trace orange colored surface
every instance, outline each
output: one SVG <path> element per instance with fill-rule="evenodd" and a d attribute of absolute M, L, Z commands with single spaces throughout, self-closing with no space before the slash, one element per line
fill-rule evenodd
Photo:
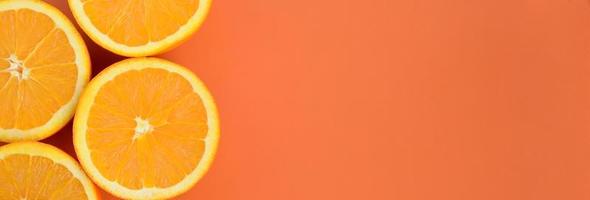
<path fill-rule="evenodd" d="M 211 14 L 200 31 L 186 43 L 163 57 L 189 67 L 201 77 L 216 98 L 221 116 L 222 134 L 217 158 L 210 171 L 196 187 L 178 199 L 216 199 L 297 200 L 301 199 L 442 200 L 473 199 L 545 200 L 564 199 L 573 200 L 590 199 L 590 25 L 590 0 L 498 0 L 492 1 L 378 0 L 356 1 L 349 0 L 249 1 L 218 0 L 213 3 Z M 120 59 L 90 44 L 95 73 Z M 71 150 L 71 127 L 66 128 L 46 141 Z M 65 10 L 65 0 L 52 0 L 54 4 Z"/>

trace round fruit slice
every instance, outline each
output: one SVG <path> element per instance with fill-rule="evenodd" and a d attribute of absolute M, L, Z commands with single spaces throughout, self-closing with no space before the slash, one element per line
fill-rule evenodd
<path fill-rule="evenodd" d="M 0 2 L 0 141 L 9 142 L 28 140 L 39 140 L 47 137 L 55 133 L 69 121 L 73 115 L 76 103 L 83 88 L 89 79 L 90 71 L 90 65 L 89 56 L 85 45 L 80 35 L 66 17 L 57 9 L 41 1 L 31 0 L 6 0 Z"/>
<path fill-rule="evenodd" d="M 170 49 L 180 44 L 199 28 L 206 16 L 209 10 L 211 0 L 68 0 L 73 14 L 80 25 L 90 38 L 103 47 L 113 52 L 121 55 L 134 57 L 154 55 Z"/>
<path fill-rule="evenodd" d="M 0 199 L 63 199 L 74 200 L 99 199 L 94 186 L 90 180 L 84 173 L 76 161 L 66 153 L 50 145 L 37 142 L 21 142 L 10 144 L 0 147 Z"/>
<path fill-rule="evenodd" d="M 173 197 L 191 188 L 207 171 L 214 157 L 219 137 L 219 127 L 218 116 L 213 99 L 203 83 L 188 69 L 165 60 L 154 58 L 132 58 L 114 64 L 104 70 L 91 81 L 82 95 L 74 121 L 74 144 L 79 159 L 83 167 L 92 179 L 101 187 L 116 196 L 128 199 L 161 199 Z"/>

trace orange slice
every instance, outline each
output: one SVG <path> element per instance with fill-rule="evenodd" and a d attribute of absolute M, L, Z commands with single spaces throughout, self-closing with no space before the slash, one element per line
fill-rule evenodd
<path fill-rule="evenodd" d="M 90 70 L 89 56 L 85 45 L 81 37 L 69 20 L 57 9 L 41 1 L 29 0 L 6 0 L 0 2 L 0 56 L 0 141 L 9 142 L 28 140 L 39 140 L 47 137 L 55 133 L 69 121 L 73 115 L 76 104 L 82 89 L 89 80 Z"/>
<path fill-rule="evenodd" d="M 66 153 L 50 145 L 37 142 L 22 142 L 10 144 L 0 147 L 0 199 L 14 199 L 18 200 L 27 199 L 63 199 L 74 200 L 99 199 L 94 186 L 90 180 L 84 173 L 76 161 Z"/>
<path fill-rule="evenodd" d="M 127 199 L 161 199 L 173 197 L 191 188 L 207 171 L 214 157 L 219 137 L 219 127 L 218 116 L 213 99 L 203 83 L 188 69 L 165 60 L 154 58 L 132 58 L 114 64 L 104 70 L 91 81 L 82 95 L 74 121 L 74 144 L 79 159 L 83 167 L 89 175 L 99 186 L 116 196 Z"/>
<path fill-rule="evenodd" d="M 68 0 L 73 14 L 80 25 L 90 38 L 103 47 L 113 52 L 121 55 L 134 57 L 154 55 L 170 49 L 180 44 L 196 31 L 200 26 L 204 20 L 209 10 L 211 0 Z"/>

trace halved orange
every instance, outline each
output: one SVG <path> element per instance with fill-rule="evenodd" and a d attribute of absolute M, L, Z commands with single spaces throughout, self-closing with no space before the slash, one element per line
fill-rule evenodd
<path fill-rule="evenodd" d="M 0 2 L 0 141 L 9 142 L 28 140 L 39 140 L 47 137 L 55 133 L 69 121 L 73 115 L 78 98 L 83 88 L 89 80 L 90 70 L 89 56 L 85 45 L 81 37 L 69 20 L 58 10 L 50 5 L 41 1 L 31 0 L 6 0 Z"/>
<path fill-rule="evenodd" d="M 180 44 L 196 31 L 200 26 L 204 20 L 209 10 L 211 0 L 68 0 L 72 12 L 81 27 L 91 39 L 103 47 L 113 52 L 121 55 L 134 57 L 155 55 L 170 49 Z"/>
<path fill-rule="evenodd" d="M 219 136 L 219 122 L 214 100 L 204 85 L 190 70 L 166 60 L 155 58 L 132 58 L 114 64 L 102 71 L 91 81 L 82 95 L 74 121 L 74 143 L 77 155 L 84 169 L 99 186 L 116 196 L 128 199 L 161 199 L 173 197 L 191 188 L 207 171 L 215 155 Z"/>
<path fill-rule="evenodd" d="M 37 142 L 21 142 L 4 145 L 0 147 L 0 199 L 14 199 L 18 200 L 27 199 L 48 199 L 89 200 L 100 199 L 93 184 L 74 159 L 64 152 L 50 145 Z"/>

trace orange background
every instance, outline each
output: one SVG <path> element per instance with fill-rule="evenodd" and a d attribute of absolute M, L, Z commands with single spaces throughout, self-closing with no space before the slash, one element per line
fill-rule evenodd
<path fill-rule="evenodd" d="M 416 200 L 488 200 L 508 199 L 521 200 L 590 199 L 590 0 L 306 0 L 214 0 L 211 13 L 201 30 L 183 45 L 161 56 L 193 69 L 208 86 L 218 102 L 222 125 L 222 136 L 218 156 L 211 170 L 197 186 L 177 199 L 276 200 L 327 199 Z M 95 73 L 121 58 L 103 50 L 88 40 Z M 72 151 L 70 125 L 46 141 Z M 64 0 L 49 1 L 72 17 Z"/>

